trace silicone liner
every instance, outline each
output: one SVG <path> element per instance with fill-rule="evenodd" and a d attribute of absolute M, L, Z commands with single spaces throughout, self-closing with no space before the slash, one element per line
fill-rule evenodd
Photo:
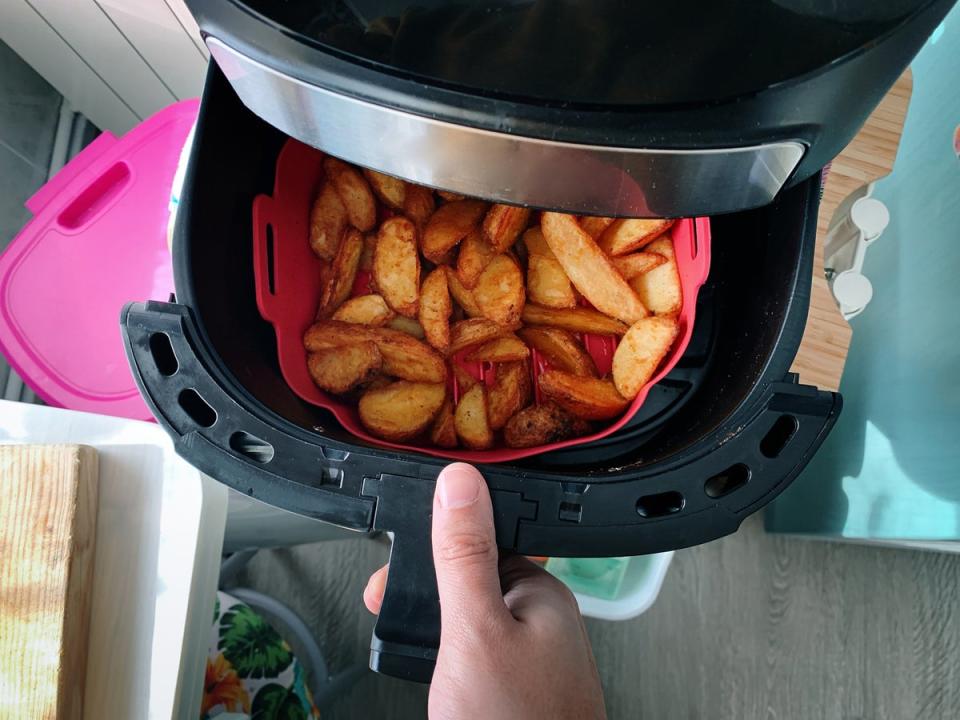
<path fill-rule="evenodd" d="M 321 292 L 320 281 L 323 263 L 311 250 L 307 239 L 309 210 L 319 182 L 323 179 L 322 152 L 295 140 L 288 140 L 278 156 L 273 196 L 259 194 L 253 202 L 253 249 L 256 299 L 260 313 L 275 329 L 281 373 L 292 390 L 303 400 L 331 411 L 344 428 L 370 444 L 474 463 L 510 462 L 553 450 L 587 443 L 607 436 L 624 426 L 642 405 L 650 388 L 671 370 L 685 351 L 692 332 L 697 295 L 709 272 L 710 258 L 710 227 L 708 218 L 679 219 L 671 229 L 683 294 L 683 305 L 679 316 L 680 332 L 677 340 L 658 370 L 621 417 L 591 434 L 537 447 L 519 449 L 500 447 L 482 451 L 438 448 L 434 446 L 389 442 L 370 435 L 360 422 L 355 402 L 345 401 L 318 388 L 309 375 L 303 335 L 314 319 Z M 615 339 L 599 336 L 585 336 L 585 345 L 601 372 L 608 370 L 615 345 Z M 473 363 L 466 366 L 474 376 L 491 382 L 490 365 Z M 531 365 L 535 373 L 540 373 L 547 363 L 534 352 Z M 361 292 L 367 278 L 360 275 L 354 289 Z"/>

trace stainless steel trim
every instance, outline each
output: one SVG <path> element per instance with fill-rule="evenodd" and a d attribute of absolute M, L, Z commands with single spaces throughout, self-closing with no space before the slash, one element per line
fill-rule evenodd
<path fill-rule="evenodd" d="M 415 115 L 340 94 L 285 75 L 246 56 L 216 38 L 206 38 L 211 53 L 246 106 L 263 119 L 293 137 L 346 160 L 433 187 L 504 202 L 561 210 L 581 214 L 644 216 L 706 215 L 734 211 L 766 204 L 774 198 L 804 154 L 804 145 L 792 141 L 723 149 L 673 150 L 582 145 L 500 133 Z"/>

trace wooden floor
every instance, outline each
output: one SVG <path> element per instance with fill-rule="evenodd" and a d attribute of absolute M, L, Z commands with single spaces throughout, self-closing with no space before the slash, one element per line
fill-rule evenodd
<path fill-rule="evenodd" d="M 747 720 L 754 718 L 857 720 L 960 718 L 960 556 L 796 539 L 766 534 L 757 515 L 733 537 L 677 553 L 657 604 L 646 614 L 628 623 L 587 622 L 612 718 Z M 289 550 L 263 551 L 252 562 L 246 574 L 250 585 L 284 600 L 301 613 L 321 641 L 333 671 L 366 659 L 372 622 L 359 600 L 368 574 L 386 559 L 387 547 L 382 541 L 359 540 L 322 543 Z M 425 718 L 426 688 L 370 674 L 324 716 L 328 718 Z"/>

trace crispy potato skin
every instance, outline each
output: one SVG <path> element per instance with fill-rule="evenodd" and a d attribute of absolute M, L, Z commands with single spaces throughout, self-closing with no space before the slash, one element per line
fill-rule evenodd
<path fill-rule="evenodd" d="M 332 319 L 344 322 L 381 327 L 386 324 L 395 317 L 395 313 L 389 308 L 381 296 L 377 294 L 369 294 L 351 298 L 345 301 L 332 315 Z"/>
<path fill-rule="evenodd" d="M 487 397 L 485 388 L 482 384 L 478 384 L 469 389 L 460 399 L 456 407 L 454 420 L 456 432 L 461 442 L 465 447 L 476 450 L 488 449 L 493 445 L 494 435 L 487 418 Z"/>
<path fill-rule="evenodd" d="M 605 335 L 623 335 L 627 330 L 629 326 L 618 320 L 592 309 L 581 307 L 566 309 L 549 308 L 527 302 L 520 317 L 526 325 L 556 327 L 575 332 L 581 332 Z"/>
<path fill-rule="evenodd" d="M 454 323 L 451 327 L 451 340 L 447 355 L 452 355 L 470 346 L 484 343 L 508 333 L 509 329 L 485 318 L 472 318 Z"/>
<path fill-rule="evenodd" d="M 588 420 L 603 420 L 612 418 L 623 413 L 629 401 L 621 396 L 611 380 L 607 379 L 588 378 L 550 369 L 544 372 L 539 379 L 540 392 L 576 417 Z"/>
<path fill-rule="evenodd" d="M 439 447 L 449 449 L 457 447 L 458 441 L 454 420 L 454 408 L 452 399 L 448 396 L 445 400 L 433 423 L 430 433 L 430 439 L 433 444 Z"/>
<path fill-rule="evenodd" d="M 404 208 L 408 186 L 403 180 L 369 169 L 364 169 L 363 172 L 373 191 L 385 205 L 393 209 L 400 210 Z"/>
<path fill-rule="evenodd" d="M 482 273 L 487 266 L 498 254 L 489 241 L 480 231 L 474 230 L 462 241 L 457 259 L 457 275 L 464 287 L 471 289 L 475 288 Z"/>
<path fill-rule="evenodd" d="M 387 303 L 398 314 L 411 318 L 416 317 L 419 303 L 420 283 L 420 262 L 417 250 L 416 228 L 411 221 L 403 217 L 397 216 L 386 221 L 381 225 L 374 252 L 372 273 L 374 282 Z"/>
<path fill-rule="evenodd" d="M 500 204 L 494 204 L 487 212 L 483 220 L 482 229 L 483 234 L 497 253 L 502 253 L 511 247 L 516 241 L 520 234 L 528 225 L 531 215 L 531 209 Z"/>
<path fill-rule="evenodd" d="M 528 364 L 523 360 L 498 364 L 496 368 L 494 384 L 488 389 L 487 415 L 490 428 L 495 431 L 502 429 L 513 415 L 529 403 L 532 396 L 532 386 Z"/>
<path fill-rule="evenodd" d="M 338 194 L 331 183 L 325 183 L 321 188 L 311 207 L 309 222 L 309 243 L 314 253 L 323 260 L 331 261 L 337 253 L 341 238 L 348 224 L 348 218 L 346 209 Z"/>
<path fill-rule="evenodd" d="M 447 284 L 447 275 L 441 266 L 433 270 L 424 281 L 422 286 L 418 317 L 428 343 L 442 352 L 446 351 L 450 344 L 450 317 L 452 313 L 452 304 Z"/>
<path fill-rule="evenodd" d="M 457 200 L 440 206 L 432 215 L 426 225 L 421 242 L 421 249 L 425 257 L 432 262 L 443 263 L 445 254 L 452 249 L 477 227 L 486 209 L 486 203 L 475 200 Z"/>
<path fill-rule="evenodd" d="M 524 360 L 530 356 L 530 350 L 524 342 L 515 335 L 509 334 L 489 341 L 477 347 L 465 356 L 466 361 L 475 361 L 500 363 Z"/>
<path fill-rule="evenodd" d="M 554 368 L 576 375 L 587 377 L 596 377 L 597 371 L 594 362 L 590 355 L 577 340 L 571 332 L 559 328 L 541 327 L 528 327 L 518 330 L 518 334 L 530 347 L 539 351 Z"/>
<path fill-rule="evenodd" d="M 384 387 L 369 390 L 360 398 L 358 409 L 361 422 L 368 431 L 381 438 L 393 441 L 403 441 L 416 437 L 428 428 L 441 408 L 446 397 L 446 389 L 444 383 L 420 383 L 404 381 L 398 381 Z"/>
<path fill-rule="evenodd" d="M 364 240 L 362 234 L 354 228 L 349 228 L 345 234 L 332 265 L 330 272 L 325 280 L 325 285 L 321 300 L 321 305 L 317 313 L 318 317 L 327 317 L 333 314 L 348 298 L 352 290 L 364 248 Z"/>
<path fill-rule="evenodd" d="M 376 223 L 377 211 L 373 193 L 366 179 L 356 168 L 335 158 L 327 157 L 324 161 L 324 168 L 329 182 L 333 186 L 345 207 L 350 224 L 355 228 L 361 231 L 366 232 L 373 229 Z"/>
<path fill-rule="evenodd" d="M 610 224 L 599 238 L 598 243 L 602 250 L 612 256 L 624 255 L 640 249 L 672 227 L 674 220 L 654 218 L 652 219 L 619 219 Z"/>
<path fill-rule="evenodd" d="M 382 357 L 374 342 L 365 342 L 361 344 L 323 349 L 308 356 L 308 369 L 315 383 L 324 390 L 337 394 L 342 394 L 370 379 L 379 372 L 382 366 Z"/>
<path fill-rule="evenodd" d="M 661 265 L 668 261 L 664 256 L 653 252 L 638 252 L 632 254 L 616 257 L 612 259 L 615 268 L 620 272 L 624 279 L 629 281 Z"/>
<path fill-rule="evenodd" d="M 589 426 L 581 433 L 574 432 L 579 429 L 577 421 L 567 412 L 554 403 L 546 402 L 539 405 L 531 405 L 514 414 L 507 422 L 503 429 L 504 442 L 509 448 L 525 448 L 541 446 L 564 440 L 589 431 Z"/>

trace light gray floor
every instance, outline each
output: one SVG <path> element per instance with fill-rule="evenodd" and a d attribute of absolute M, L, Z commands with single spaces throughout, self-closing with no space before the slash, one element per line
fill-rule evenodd
<path fill-rule="evenodd" d="M 759 518 L 751 518 L 737 535 L 677 554 L 657 603 L 647 614 L 626 623 L 587 621 L 612 718 L 692 719 L 761 718 L 869 720 L 960 717 L 960 556 L 794 539 L 765 534 Z M 245 583 L 286 601 L 303 616 L 320 639 L 333 671 L 366 659 L 372 622 L 359 599 L 368 574 L 386 560 L 388 548 L 383 542 L 360 540 L 329 542 L 286 550 L 262 551 L 249 565 Z M 326 714 L 326 718 L 414 718 L 426 715 L 426 688 L 370 674 Z"/>

